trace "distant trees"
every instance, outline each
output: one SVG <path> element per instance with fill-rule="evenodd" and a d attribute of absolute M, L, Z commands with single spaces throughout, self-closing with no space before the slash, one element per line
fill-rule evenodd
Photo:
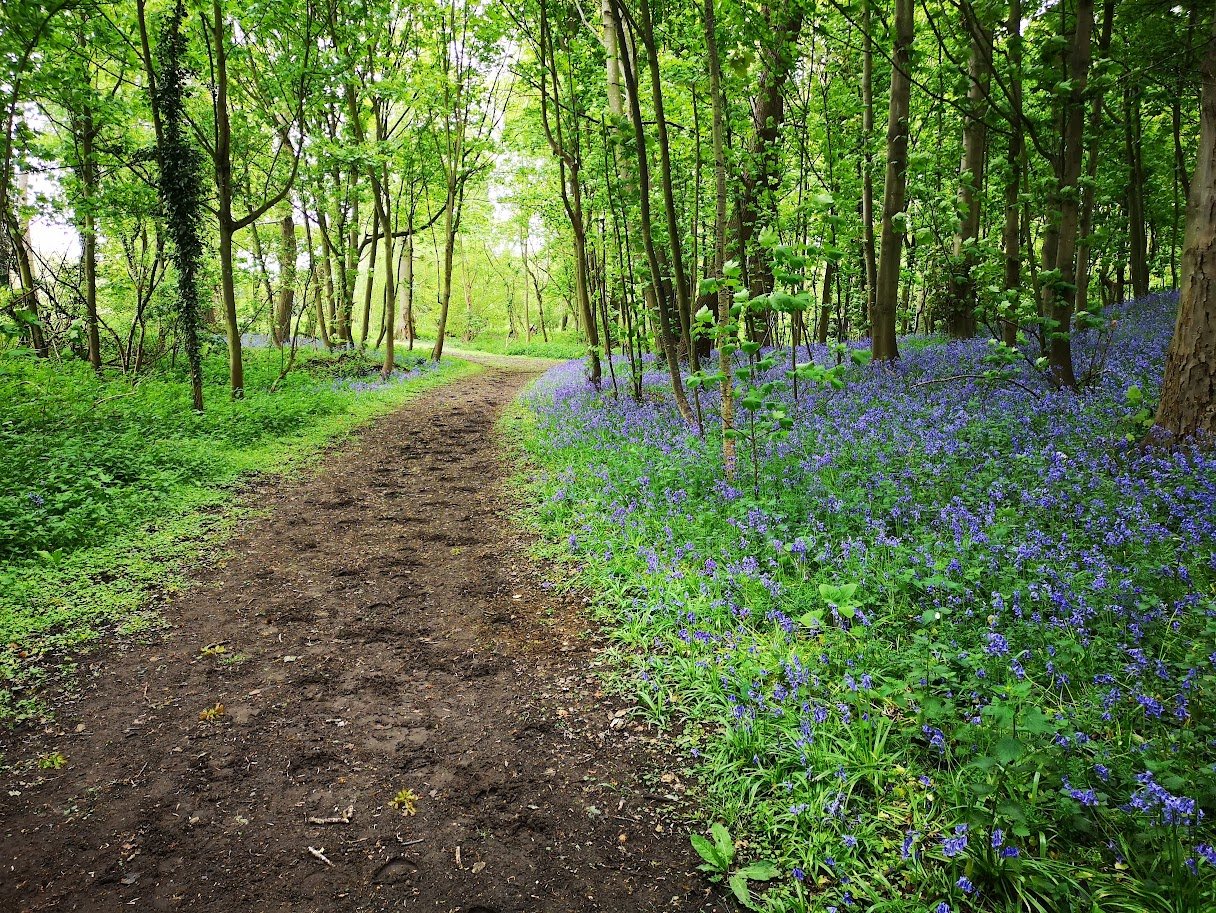
<path fill-rule="evenodd" d="M 959 339 L 985 332 L 1024 354 L 1060 390 L 1084 385 L 1091 371 L 1078 361 L 1077 335 L 1108 325 L 1107 306 L 1152 288 L 1184 287 L 1184 185 L 1200 156 L 1198 85 L 1212 9 L 1194 0 L 1168 7 L 1145 0 L 1071 0 L 1031 7 L 1017 0 L 853 0 L 661 4 L 648 0 L 521 0 L 481 6 L 448 0 L 297 0 L 269 6 L 242 0 L 210 0 L 182 16 L 171 0 L 74 0 L 51 6 L 15 0 L 1 14 L 0 305 L 8 331 L 39 352 L 77 352 L 97 369 L 141 370 L 161 354 L 201 350 L 222 330 L 233 396 L 242 392 L 242 335 L 289 346 L 298 330 L 333 346 L 383 346 L 385 375 L 394 370 L 396 338 L 434 333 L 437 359 L 449 331 L 471 338 L 485 308 L 472 263 L 525 279 L 484 285 L 516 335 L 522 310 L 545 306 L 540 334 L 567 324 L 585 340 L 589 379 L 618 388 L 611 352 L 624 353 L 637 396 L 648 352 L 661 358 L 681 412 L 696 422 L 700 395 L 683 374 L 707 366 L 710 349 L 730 329 L 755 359 L 762 345 L 868 338 L 878 360 L 897 359 L 900 332 L 944 331 Z M 80 247 L 53 262 L 28 243 L 36 216 L 62 215 L 74 224 Z M 172 206 L 166 188 L 195 180 L 175 166 L 200 157 L 208 166 L 191 198 L 204 216 L 187 216 Z M 158 74 L 176 68 L 182 132 L 176 136 Z M 774 250 L 800 250 L 797 282 L 782 282 Z M 452 309 L 453 280 L 464 276 L 464 307 Z M 875 112 L 886 109 L 887 131 L 875 129 Z M 178 17 L 180 39 L 165 30 Z"/>

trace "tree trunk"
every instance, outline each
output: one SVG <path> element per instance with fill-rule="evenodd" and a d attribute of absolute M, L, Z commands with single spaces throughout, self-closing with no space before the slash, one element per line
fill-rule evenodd
<path fill-rule="evenodd" d="M 379 206 L 373 210 L 373 218 L 370 248 L 363 292 L 362 313 L 362 324 L 359 343 L 360 350 L 365 349 L 369 332 L 371 316 L 371 304 L 373 295 L 376 265 L 379 247 L 377 236 L 379 229 Z"/>
<path fill-rule="evenodd" d="M 1075 298 L 1076 260 L 1080 208 L 1078 186 L 1083 162 L 1085 111 L 1084 103 L 1090 64 L 1094 8 L 1094 0 L 1078 0 L 1076 7 L 1076 22 L 1068 53 L 1068 82 L 1072 85 L 1062 111 L 1063 147 L 1057 169 L 1057 190 L 1055 196 L 1060 216 L 1056 234 L 1054 267 L 1058 278 L 1044 285 L 1044 313 L 1051 321 L 1048 333 L 1049 368 L 1056 385 L 1070 389 L 1077 387 L 1072 355 L 1071 334 Z"/>
<path fill-rule="evenodd" d="M 895 9 L 893 60 L 887 139 L 887 157 L 881 235 L 881 254 L 874 292 L 874 317 L 872 329 L 872 352 L 875 359 L 886 361 L 897 359 L 896 322 L 903 233 L 903 212 L 905 205 L 911 86 L 911 53 L 914 36 L 914 15 L 913 0 L 896 0 Z"/>
<path fill-rule="evenodd" d="M 649 288 L 655 299 L 661 343 L 665 354 L 672 385 L 673 395 L 682 418 L 691 424 L 695 419 L 685 392 L 676 349 L 676 343 L 672 333 L 669 308 L 661 289 L 661 283 L 663 274 L 655 247 L 650 202 L 650 184 L 649 163 L 646 147 L 644 125 L 638 99 L 636 73 L 626 57 L 621 59 L 622 71 L 625 78 L 637 155 L 641 225 L 644 245 L 651 274 Z M 617 5 L 624 0 L 613 0 L 612 16 L 619 44 L 626 45 L 623 21 Z"/>
<path fill-rule="evenodd" d="M 872 142 L 874 124 L 873 75 L 873 50 L 872 23 L 870 0 L 863 0 L 862 13 L 863 50 L 862 65 L 862 155 L 860 161 L 862 184 L 861 211 L 863 236 L 862 244 L 866 298 L 866 320 L 873 333 L 875 289 L 877 282 L 877 257 L 874 221 L 873 157 Z"/>
<path fill-rule="evenodd" d="M 456 188 L 453 181 L 449 180 L 445 213 L 444 217 L 445 237 L 440 295 L 440 312 L 437 324 L 436 341 L 431 354 L 432 360 L 439 361 L 442 356 L 451 297 L 455 240 L 458 227 L 456 221 Z M 458 167 L 454 162 L 453 168 Z"/>
<path fill-rule="evenodd" d="M 219 210 L 217 229 L 221 279 L 220 286 L 227 335 L 231 394 L 234 399 L 244 398 L 242 346 L 235 296 L 234 236 L 236 226 L 232 208 L 233 198 L 231 144 L 231 132 L 228 101 L 228 80 L 226 46 L 227 27 L 220 0 L 213 0 L 212 8 L 213 22 L 215 76 L 216 80 L 214 101 L 215 123 L 215 145 L 214 154 L 217 206 Z"/>
<path fill-rule="evenodd" d="M 275 339 L 277 346 L 289 345 L 292 331 L 292 318 L 294 314 L 295 290 L 298 253 L 297 233 L 292 208 L 288 205 L 280 222 L 279 273 L 279 291 L 277 299 L 275 317 Z"/>
<path fill-rule="evenodd" d="M 1101 135 L 1104 107 L 1104 93 L 1099 89 L 1095 93 L 1091 102 L 1086 171 L 1087 180 L 1082 190 L 1082 198 L 1076 271 L 1076 296 L 1075 309 L 1079 312 L 1088 310 L 1090 278 L 1090 261 L 1095 203 L 1095 188 L 1100 156 Z M 1098 45 L 1099 58 L 1105 58 L 1109 52 L 1112 38 L 1115 1 L 1104 0 L 1102 22 Z"/>
<path fill-rule="evenodd" d="M 89 361 L 95 371 L 100 374 L 102 366 L 101 361 L 97 299 L 97 238 L 94 202 L 97 192 L 97 166 L 94 157 L 94 142 L 96 131 L 92 110 L 87 109 L 79 120 L 79 130 L 82 186 L 85 203 L 81 227 L 84 281 L 84 297 L 88 354 Z"/>
<path fill-rule="evenodd" d="M 969 338 L 977 332 L 977 298 L 974 271 L 977 258 L 974 244 L 979 238 L 982 193 L 988 131 L 986 121 L 990 75 L 989 64 L 993 51 L 993 33 L 978 16 L 969 2 L 963 2 L 964 28 L 971 33 L 971 47 L 969 64 L 969 87 L 967 96 L 958 202 L 961 218 L 954 244 L 952 271 L 948 299 L 947 330 L 952 338 Z"/>
<path fill-rule="evenodd" d="M 1156 425 L 1174 435 L 1182 437 L 1199 434 L 1216 435 L 1216 24 L 1214 20 L 1213 34 L 1204 59 L 1199 151 L 1188 197 L 1186 227 L 1182 253 L 1179 309 L 1174 334 L 1168 351 L 1159 410 L 1156 417 Z"/>
<path fill-rule="evenodd" d="M 1125 142 L 1129 178 L 1127 188 L 1127 211 L 1129 223 L 1130 273 L 1134 296 L 1140 298 L 1149 294 L 1148 244 L 1146 226 L 1144 198 L 1144 170 L 1141 137 L 1141 108 L 1139 90 L 1129 86 L 1125 90 L 1124 103 L 1125 125 Z"/>
<path fill-rule="evenodd" d="M 714 0 L 704 0 L 704 26 L 709 67 L 712 114 L 712 140 L 714 160 L 715 189 L 714 262 L 712 278 L 722 283 L 726 256 L 727 193 L 725 153 L 725 103 L 722 95 L 720 58 L 717 45 Z M 734 433 L 734 415 L 731 356 L 735 347 L 729 331 L 732 322 L 730 313 L 732 296 L 729 288 L 722 284 L 717 293 L 717 326 L 721 401 L 719 409 L 723 436 L 723 455 L 724 475 L 729 482 L 735 478 L 737 461 Z"/>
<path fill-rule="evenodd" d="M 754 248 L 760 225 L 771 222 L 776 213 L 778 193 L 782 179 L 780 131 L 785 119 L 785 92 L 798 57 L 798 41 L 805 17 L 804 5 L 800 3 L 778 3 L 771 7 L 765 5 L 763 38 L 760 44 L 761 69 L 757 91 L 752 101 L 752 135 L 742 171 L 734 221 L 737 230 L 738 260 L 743 266 L 750 292 L 754 296 L 771 293 L 774 287 L 772 269 L 767 257 Z M 772 313 L 765 312 L 765 333 L 756 335 L 772 341 Z"/>
<path fill-rule="evenodd" d="M 1024 142 L 1021 114 L 1022 108 L 1021 68 L 1022 64 L 1021 31 L 1022 10 L 1020 0 L 1011 0 L 1007 25 L 1010 37 L 1009 57 L 1010 75 L 1010 99 L 1013 109 L 1009 124 L 1010 132 L 1007 159 L 1008 174 L 1004 192 L 1004 221 L 1002 233 L 1002 243 L 1004 259 L 1004 289 L 1006 296 L 1005 312 L 1002 327 L 1004 344 L 1010 347 L 1016 346 L 1019 329 L 1017 315 L 1021 294 L 1021 235 L 1019 193 L 1023 170 Z"/>
<path fill-rule="evenodd" d="M 407 339 L 407 347 L 409 351 L 413 351 L 416 335 L 416 330 L 413 306 L 414 302 L 414 245 L 413 232 L 411 231 L 406 235 L 402 257 L 405 271 L 404 281 L 405 291 L 404 320 Z"/>

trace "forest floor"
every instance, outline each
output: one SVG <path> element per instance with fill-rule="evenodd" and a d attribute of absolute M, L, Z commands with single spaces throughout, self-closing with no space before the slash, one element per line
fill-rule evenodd
<path fill-rule="evenodd" d="M 0 910 L 352 911 L 415 909 L 476 912 L 701 910 L 708 904 L 679 819 L 682 784 L 667 772 L 656 740 L 597 686 L 596 646 L 577 596 L 548 590 L 510 518 L 507 465 L 495 431 L 497 418 L 539 366 L 519 372 L 493 367 L 374 422 L 309 479 L 266 483 L 255 495 L 264 508 L 163 612 L 167 625 L 159 633 L 109 643 L 81 660 L 79 694 L 60 699 L 54 723 L 1 735 Z"/>

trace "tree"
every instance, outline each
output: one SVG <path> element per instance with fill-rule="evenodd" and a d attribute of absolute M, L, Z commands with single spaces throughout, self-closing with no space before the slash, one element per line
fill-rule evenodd
<path fill-rule="evenodd" d="M 146 0 L 136 0 L 140 43 L 155 130 L 159 171 L 158 190 L 172 244 L 172 258 L 177 272 L 177 296 L 179 323 L 187 356 L 194 410 L 202 411 L 204 407 L 199 329 L 200 318 L 198 283 L 203 251 L 201 224 L 204 208 L 204 196 L 200 153 L 191 141 L 186 109 L 189 73 L 186 62 L 187 39 L 183 29 L 186 12 L 184 0 L 177 0 L 165 21 L 158 46 L 159 66 L 154 64 L 146 16 Z"/>
<path fill-rule="evenodd" d="M 914 10 L 912 0 L 895 0 L 894 38 L 887 138 L 887 159 L 881 231 L 881 253 L 875 287 L 872 334 L 872 352 L 875 359 L 889 361 L 899 357 L 896 337 L 899 284 L 903 240 L 906 220 L 905 207 L 911 88 L 912 48 L 914 36 Z"/>
<path fill-rule="evenodd" d="M 1200 145 L 1188 195 L 1185 232 L 1182 253 L 1180 299 L 1175 331 L 1168 350 L 1160 404 L 1155 425 L 1178 438 L 1200 434 L 1216 435 L 1216 21 L 1214 17 L 1212 34 L 1203 65 Z"/>

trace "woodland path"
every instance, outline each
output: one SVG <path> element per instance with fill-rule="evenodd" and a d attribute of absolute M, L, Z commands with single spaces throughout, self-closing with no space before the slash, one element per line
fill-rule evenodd
<path fill-rule="evenodd" d="M 147 639 L 116 641 L 81 660 L 81 693 L 60 707 L 53 727 L 0 735 L 8 764 L 57 749 L 69 759 L 61 771 L 0 772 L 0 911 L 204 910 L 214 912 L 423 910 L 472 912 L 703 910 L 708 902 L 671 800 L 680 785 L 659 781 L 655 742 L 598 690 L 591 672 L 596 653 L 577 599 L 548 593 L 510 518 L 495 420 L 533 374 L 490 368 L 381 419 L 329 455 L 325 469 L 310 477 L 266 485 L 254 493 L 267 512 L 243 524 L 217 564 L 196 571 L 196 585 L 162 607 L 169 628 Z M 419 797 L 412 817 L 389 805 L 407 787 Z M 200 712 L 221 702 L 225 713 L 215 722 L 200 720 Z M 310 824 L 311 818 L 339 818 L 353 805 L 350 823 Z M 202 649 L 219 641 L 228 653 L 208 656 Z"/>

